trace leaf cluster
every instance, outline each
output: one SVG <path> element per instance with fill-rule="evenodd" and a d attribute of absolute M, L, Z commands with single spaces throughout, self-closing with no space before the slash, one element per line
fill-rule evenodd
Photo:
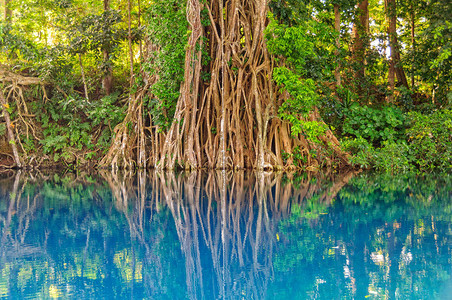
<path fill-rule="evenodd" d="M 47 114 L 40 115 L 40 121 L 42 125 L 44 138 L 40 142 L 43 148 L 44 154 L 52 154 L 55 161 L 59 161 L 60 157 L 67 161 L 73 159 L 73 153 L 79 151 L 104 152 L 108 147 L 113 133 L 113 129 L 125 116 L 124 108 L 117 106 L 119 93 L 115 93 L 105 97 L 98 101 L 92 103 L 81 97 L 61 97 L 57 105 L 44 104 L 46 105 L 37 104 L 37 109 L 46 110 Z M 100 135 L 96 137 L 93 133 L 97 127 L 100 131 Z M 92 154 L 87 158 L 92 158 Z"/>
<path fill-rule="evenodd" d="M 274 68 L 273 79 L 282 90 L 287 92 L 289 96 L 280 106 L 278 111 L 281 118 L 290 122 L 292 135 L 296 136 L 301 133 L 308 139 L 314 142 L 319 142 L 318 137 L 323 134 L 327 128 L 323 122 L 307 121 L 306 119 L 318 103 L 319 95 L 318 80 L 330 76 L 332 64 L 328 61 L 333 48 L 329 47 L 327 41 L 334 40 L 334 35 L 323 25 L 313 21 L 307 21 L 293 26 L 289 26 L 276 20 L 273 14 L 269 15 L 270 22 L 266 29 L 267 48 L 275 56 L 282 66 Z"/>
<path fill-rule="evenodd" d="M 145 72 L 157 79 L 151 88 L 152 96 L 145 98 L 145 104 L 152 117 L 153 123 L 163 130 L 167 129 L 171 123 L 175 112 L 176 104 L 180 94 L 179 89 L 184 77 L 185 49 L 189 37 L 188 24 L 185 14 L 185 1 L 179 0 L 172 0 L 170 1 L 158 1 L 149 6 L 145 13 L 146 17 L 149 21 L 146 32 L 149 43 L 155 47 L 156 51 L 149 53 L 149 58 L 142 65 Z"/>
<path fill-rule="evenodd" d="M 344 110 L 345 119 L 342 130 L 344 135 L 354 137 L 361 137 L 378 147 L 385 141 L 392 140 L 404 139 L 404 131 L 406 128 L 406 115 L 401 110 L 396 107 L 390 106 L 385 106 L 380 109 L 374 108 L 367 106 L 361 106 L 355 103 L 348 108 Z"/>
<path fill-rule="evenodd" d="M 376 147 L 361 135 L 354 138 L 342 140 L 343 149 L 353 154 L 352 162 L 357 165 L 364 168 L 372 167 L 381 171 L 394 173 L 417 170 L 417 172 L 430 172 L 434 171 L 449 172 L 452 168 L 452 116 L 451 111 L 446 109 L 434 112 L 430 114 L 422 114 L 418 112 L 411 112 L 405 115 L 407 127 L 398 133 L 398 139 L 394 139 L 394 136 L 389 135 L 390 138 L 382 140 Z M 390 126 L 387 132 L 391 132 L 394 128 Z M 385 131 L 380 129 L 379 132 Z"/>

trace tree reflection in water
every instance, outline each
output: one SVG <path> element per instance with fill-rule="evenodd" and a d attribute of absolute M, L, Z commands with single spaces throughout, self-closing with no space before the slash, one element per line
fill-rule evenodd
<path fill-rule="evenodd" d="M 26 297 L 137 298 L 205 299 L 220 298 L 232 299 L 297 298 L 343 299 L 380 298 L 440 298 L 449 285 L 443 283 L 450 277 L 451 227 L 451 179 L 447 176 L 420 181 L 413 176 L 394 178 L 345 175 L 319 178 L 311 174 L 299 176 L 258 173 L 176 173 L 140 172 L 133 174 L 103 171 L 96 175 L 81 174 L 52 175 L 13 173 L 3 175 L 0 184 L 0 227 L 1 231 L 0 260 L 0 297 L 22 298 Z"/>

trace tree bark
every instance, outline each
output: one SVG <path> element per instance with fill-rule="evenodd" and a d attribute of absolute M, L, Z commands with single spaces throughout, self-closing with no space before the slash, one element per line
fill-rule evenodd
<path fill-rule="evenodd" d="M 138 0 L 138 4 L 137 2 L 138 8 L 138 17 L 137 15 L 138 21 L 138 28 L 142 27 L 141 26 L 141 0 Z M 143 59 L 143 52 L 142 39 L 139 39 L 139 51 L 140 63 Z"/>
<path fill-rule="evenodd" d="M 387 15 L 389 23 L 388 32 L 389 38 L 389 42 L 391 54 L 391 61 L 390 70 L 393 69 L 396 77 L 398 81 L 404 86 L 408 89 L 408 84 L 405 73 L 401 64 L 400 54 L 399 49 L 397 37 L 396 24 L 397 21 L 396 2 L 395 0 L 386 0 L 386 5 Z"/>
<path fill-rule="evenodd" d="M 394 65 L 393 52 L 394 52 L 391 46 L 391 42 L 389 41 L 390 48 L 390 52 L 388 74 L 388 80 L 389 94 L 387 98 L 387 102 L 391 103 L 394 101 L 395 81 L 395 70 Z M 385 0 L 385 5 L 386 17 L 388 24 L 388 36 L 390 40 L 391 32 L 395 30 L 395 24 L 392 20 L 389 13 L 390 11 L 389 5 L 389 0 Z"/>
<path fill-rule="evenodd" d="M 416 50 L 415 43 L 415 12 L 412 3 L 411 12 L 411 27 L 411 37 L 412 55 L 414 56 Z M 414 61 L 413 59 L 411 74 L 411 87 L 414 88 L 415 86 L 414 67 Z"/>
<path fill-rule="evenodd" d="M 110 95 L 112 90 L 113 79 L 113 75 L 112 70 L 110 63 L 110 54 L 108 50 L 108 49 L 103 48 L 105 49 L 102 49 L 103 59 L 104 68 L 103 69 L 104 73 L 102 79 L 102 87 L 104 90 L 106 95 Z M 110 0 L 103 0 L 104 7 L 104 11 L 106 11 L 110 10 Z"/>
<path fill-rule="evenodd" d="M 85 75 L 84 69 L 82 61 L 81 53 L 78 53 L 79 63 L 81 70 L 82 79 L 84 86 L 84 91 L 86 100 L 90 101 L 89 100 L 89 98 L 87 86 Z"/>
<path fill-rule="evenodd" d="M 106 11 L 110 9 L 110 0 L 103 0 L 103 3 L 104 11 Z"/>
<path fill-rule="evenodd" d="M 353 26 L 353 60 L 356 66 L 356 69 L 355 73 L 358 80 L 362 80 L 365 76 L 365 60 L 366 50 L 368 46 L 368 35 L 369 21 L 368 4 L 368 0 L 364 0 L 358 3 L 357 12 Z"/>
<path fill-rule="evenodd" d="M 12 20 L 12 12 L 10 8 L 9 7 L 9 3 L 12 1 L 10 0 L 5 0 L 3 1 L 4 7 L 4 15 L 3 13 L 5 23 L 10 24 L 11 24 Z"/>
<path fill-rule="evenodd" d="M 17 149 L 16 142 L 12 128 L 13 125 L 11 124 L 10 115 L 7 109 L 9 106 L 4 96 L 2 91 L 0 91 L 0 105 L 1 103 L 3 113 L 5 118 L 8 136 L 8 141 L 11 146 L 13 153 L 14 160 L 18 168 L 21 168 L 21 164 Z"/>
<path fill-rule="evenodd" d="M 340 71 L 341 69 L 341 65 L 339 56 L 340 54 L 340 15 L 339 6 L 338 4 L 334 4 L 334 9 L 335 23 L 334 27 L 337 34 L 336 43 L 336 47 L 335 54 L 337 61 L 337 65 L 335 71 L 335 75 L 336 85 L 337 87 L 341 86 L 341 75 Z"/>
<path fill-rule="evenodd" d="M 130 67 L 130 81 L 132 84 L 133 72 L 133 64 L 134 66 L 133 57 L 132 38 L 131 27 L 131 11 L 132 5 L 131 0 L 128 0 L 128 39 L 129 49 Z"/>

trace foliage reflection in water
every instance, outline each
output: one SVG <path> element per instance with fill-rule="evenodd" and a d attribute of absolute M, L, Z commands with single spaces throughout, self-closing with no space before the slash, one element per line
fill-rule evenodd
<path fill-rule="evenodd" d="M 215 298 L 272 299 L 443 299 L 452 293 L 451 267 L 452 237 L 452 180 L 450 176 L 416 178 L 410 175 L 393 177 L 346 174 L 340 177 L 289 176 L 280 174 L 246 173 L 224 174 L 220 172 L 207 174 L 139 173 L 132 176 L 103 172 L 95 175 L 79 174 L 53 175 L 4 173 L 0 181 L 0 298 L 102 298 L 211 299 Z"/>

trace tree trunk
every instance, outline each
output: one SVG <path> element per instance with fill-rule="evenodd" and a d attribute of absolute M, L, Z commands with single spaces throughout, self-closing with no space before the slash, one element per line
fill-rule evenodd
<path fill-rule="evenodd" d="M 131 23 L 131 11 L 132 5 L 131 0 L 128 0 L 128 38 L 129 50 L 130 68 L 130 81 L 132 84 L 133 72 L 133 53 L 132 42 Z"/>
<path fill-rule="evenodd" d="M 89 98 L 87 86 L 85 75 L 84 68 L 83 66 L 81 53 L 78 53 L 79 63 L 81 70 L 82 79 L 84 87 L 85 98 L 89 101 Z"/>
<path fill-rule="evenodd" d="M 166 137 L 165 147 L 160 156 L 161 167 L 174 168 L 177 160 L 185 163 L 181 167 L 198 168 L 231 169 L 252 168 L 260 170 L 271 169 L 282 161 L 281 152 L 274 152 L 287 142 L 279 133 L 281 128 L 287 125 L 277 118 L 276 113 L 285 96 L 281 94 L 272 80 L 274 61 L 267 51 L 264 34 L 267 22 L 268 4 L 266 0 L 233 0 L 229 1 L 211 0 L 205 7 L 208 13 L 211 25 L 205 30 L 211 59 L 209 69 L 211 80 L 203 86 L 199 86 L 200 59 L 193 59 L 202 53 L 190 50 L 195 40 L 201 37 L 196 35 L 199 19 L 195 18 L 199 11 L 188 12 L 187 17 L 192 28 L 186 58 L 186 74 L 175 116 L 175 122 Z M 301 134 L 287 141 L 292 144 L 289 149 L 301 144 L 303 155 L 310 156 L 309 148 L 317 147 L 307 142 Z M 187 9 L 197 9 L 200 5 L 200 0 L 190 0 Z M 309 158 L 313 165 L 319 165 L 317 159 Z M 212 128 L 218 129 L 214 134 Z"/>
<path fill-rule="evenodd" d="M 104 73 L 102 79 L 102 87 L 104 90 L 106 95 L 110 95 L 112 90 L 113 80 L 113 76 L 110 57 L 110 53 L 109 53 L 108 49 L 102 49 L 103 58 L 103 62 L 104 66 L 103 71 Z M 103 0 L 104 7 L 104 11 L 106 11 L 110 10 L 110 0 Z"/>
<path fill-rule="evenodd" d="M 10 0 L 5 0 L 3 1 L 4 5 L 4 15 L 3 13 L 5 23 L 10 24 L 11 24 L 12 20 L 12 12 L 10 8 L 9 7 L 9 3 L 12 1 Z"/>
<path fill-rule="evenodd" d="M 387 102 L 391 103 L 394 101 L 395 81 L 395 70 L 394 65 L 393 52 L 394 52 L 391 46 L 391 42 L 389 40 L 390 50 L 389 64 L 388 73 L 388 80 L 389 94 L 387 98 Z M 390 37 L 392 31 L 395 31 L 395 24 L 391 18 L 389 13 L 390 11 L 389 5 L 389 0 L 385 0 L 385 5 L 386 17 L 388 24 L 388 37 Z"/>
<path fill-rule="evenodd" d="M 138 21 L 138 28 L 141 28 L 141 0 L 138 0 L 138 17 L 137 15 Z M 143 50 L 142 39 L 139 39 L 139 52 L 140 62 L 144 61 L 143 60 Z"/>
<path fill-rule="evenodd" d="M 108 51 L 104 49 L 102 52 L 103 54 L 104 72 L 102 80 L 102 87 L 106 95 L 110 95 L 112 91 L 113 80 L 112 69 L 110 65 L 110 60 Z"/>
<path fill-rule="evenodd" d="M 397 38 L 396 24 L 397 20 L 396 5 L 396 0 L 386 0 L 386 5 L 387 15 L 389 23 L 388 31 L 390 48 L 391 52 L 391 65 L 390 70 L 393 68 L 398 81 L 404 86 L 408 89 L 408 85 L 405 73 L 401 64 L 400 54 L 399 49 Z"/>
<path fill-rule="evenodd" d="M 10 115 L 7 109 L 9 106 L 4 96 L 2 91 L 0 91 L 0 103 L 2 107 L 3 114 L 5 118 L 8 137 L 8 141 L 11 146 L 15 163 L 18 168 L 21 168 L 21 164 L 17 149 L 16 142 L 13 131 L 12 130 L 12 126 L 13 126 L 10 119 Z"/>
<path fill-rule="evenodd" d="M 395 82 L 395 73 L 394 62 L 391 58 L 389 61 L 388 78 L 389 94 L 387 98 L 387 102 L 392 103 L 394 100 Z"/>
<path fill-rule="evenodd" d="M 416 47 L 415 46 L 415 12 L 413 7 L 411 7 L 411 27 L 411 41 L 412 51 L 412 55 L 415 56 Z M 414 58 L 413 60 L 411 74 L 411 86 L 414 90 L 415 85 L 414 68 Z"/>
<path fill-rule="evenodd" d="M 341 86 L 341 76 L 340 72 L 341 68 L 340 57 L 340 17 L 339 5 L 338 4 L 334 4 L 334 9 L 335 23 L 334 27 L 337 34 L 336 43 L 336 48 L 335 54 L 337 61 L 337 65 L 335 71 L 335 75 L 336 85 L 337 87 Z"/>
<path fill-rule="evenodd" d="M 368 35 L 369 21 L 368 4 L 368 0 L 364 0 L 358 3 L 357 12 L 353 26 L 353 60 L 356 66 L 355 74 L 358 80 L 362 80 L 365 76 L 365 60 L 366 50 L 368 46 Z M 360 85 L 362 82 L 357 83 Z"/>

